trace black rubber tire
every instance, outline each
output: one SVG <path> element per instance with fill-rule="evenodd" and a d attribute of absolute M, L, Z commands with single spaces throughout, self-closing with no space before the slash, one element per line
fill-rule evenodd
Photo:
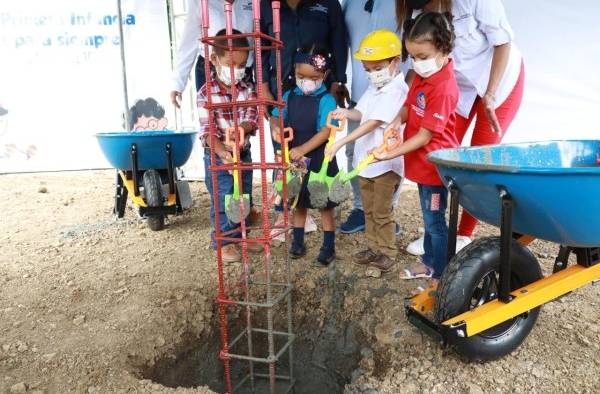
<path fill-rule="evenodd" d="M 127 203 L 128 191 L 124 184 L 122 179 L 118 171 L 116 171 L 116 180 L 115 205 L 113 209 L 113 213 L 119 219 L 124 217 Z"/>
<path fill-rule="evenodd" d="M 472 309 L 473 296 L 484 292 L 477 286 L 488 278 L 492 284 L 497 277 L 500 263 L 500 237 L 490 237 L 476 240 L 456 254 L 445 269 L 441 278 L 435 305 L 435 321 L 440 323 Z M 472 337 L 462 338 L 458 337 L 450 339 L 450 345 L 461 355 L 470 361 L 490 361 L 504 356 L 510 353 L 522 343 L 535 324 L 540 310 L 539 307 Z M 535 256 L 524 246 L 513 239 L 511 257 L 511 282 L 513 290 L 536 281 L 542 278 L 541 268 Z M 495 295 L 482 302 L 487 302 L 497 297 L 497 290 Z M 494 295 L 493 287 L 490 294 Z M 497 280 L 494 285 L 497 289 Z"/>
<path fill-rule="evenodd" d="M 163 206 L 164 202 L 161 177 L 157 171 L 151 169 L 145 171 L 143 175 L 143 183 L 145 194 L 145 198 L 146 204 L 150 207 L 156 207 Z M 150 229 L 154 231 L 159 231 L 164 228 L 165 220 L 164 215 L 161 214 L 157 215 L 151 215 L 147 217 L 147 222 Z"/>

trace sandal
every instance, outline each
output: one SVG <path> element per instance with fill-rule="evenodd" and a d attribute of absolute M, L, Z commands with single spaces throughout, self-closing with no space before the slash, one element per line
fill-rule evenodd
<path fill-rule="evenodd" d="M 404 275 L 400 274 L 400 279 L 403 280 L 409 280 L 423 278 L 431 278 L 433 273 L 433 270 L 427 266 L 423 264 L 421 265 L 426 268 L 426 272 L 418 272 L 418 273 L 414 271 L 414 265 L 412 268 L 408 269 L 403 269 L 403 271 Z"/>

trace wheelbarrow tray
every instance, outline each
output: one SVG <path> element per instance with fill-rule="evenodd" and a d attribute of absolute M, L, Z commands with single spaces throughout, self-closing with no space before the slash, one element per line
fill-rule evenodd
<path fill-rule="evenodd" d="M 441 150 L 431 153 L 427 158 L 435 164 L 442 179 L 446 186 L 451 179 L 460 191 L 459 201 L 461 206 L 478 219 L 495 226 L 500 226 L 501 216 L 501 205 L 499 201 L 499 191 L 502 187 L 509 193 L 513 201 L 513 228 L 515 232 L 573 247 L 596 247 L 600 245 L 600 165 L 598 161 L 600 153 L 600 140 L 567 140 L 509 144 Z"/>
<path fill-rule="evenodd" d="M 111 165 L 116 168 L 122 170 L 130 170 L 132 167 L 131 150 L 133 145 L 135 144 L 137 151 L 138 170 L 159 169 L 163 169 L 168 168 L 168 161 L 165 152 L 165 148 L 167 144 L 171 144 L 171 154 L 174 167 L 178 167 L 183 166 L 190 157 L 195 139 L 196 132 L 177 132 L 168 130 L 160 131 L 120 132 L 115 132 L 99 133 L 95 135 L 104 154 Z"/>

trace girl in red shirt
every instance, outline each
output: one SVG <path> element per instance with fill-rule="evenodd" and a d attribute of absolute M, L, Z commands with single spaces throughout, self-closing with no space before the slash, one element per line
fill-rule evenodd
<path fill-rule="evenodd" d="M 428 277 L 438 281 L 447 262 L 447 245 L 448 229 L 445 219 L 448 193 L 441 180 L 434 165 L 428 162 L 426 157 L 429 153 L 441 149 L 459 146 L 455 134 L 455 114 L 459 93 L 453 70 L 453 62 L 449 57 L 455 38 L 450 15 L 427 11 L 408 24 L 403 37 L 404 45 L 413 61 L 414 69 L 417 75 L 410 88 L 405 104 L 389 127 L 397 129 L 405 122 L 404 141 L 397 149 L 387 152 L 373 152 L 377 160 L 387 160 L 404 155 L 406 177 L 418 184 L 419 193 L 425 228 L 424 247 L 425 253 L 422 257 L 422 264 L 416 265 L 404 270 L 400 279 L 410 279 Z"/>

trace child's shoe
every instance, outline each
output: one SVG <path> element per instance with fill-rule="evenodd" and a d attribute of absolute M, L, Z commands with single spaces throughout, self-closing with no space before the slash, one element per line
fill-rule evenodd
<path fill-rule="evenodd" d="M 373 261 L 378 257 L 378 255 L 370 249 L 365 250 L 357 253 L 353 256 L 353 260 L 355 264 L 360 265 L 367 265 Z"/>
<path fill-rule="evenodd" d="M 304 244 L 299 244 L 293 241 L 289 251 L 290 257 L 293 259 L 299 259 L 305 256 L 307 252 L 306 247 Z"/>
<path fill-rule="evenodd" d="M 222 247 L 221 252 L 221 257 L 223 262 L 226 263 L 233 263 L 240 262 L 241 260 L 241 256 L 235 244 L 231 243 L 226 245 Z"/>
<path fill-rule="evenodd" d="M 313 264 L 314 265 L 318 267 L 326 267 L 330 265 L 335 259 L 336 258 L 335 251 L 329 250 L 330 249 L 321 248 L 319 254 Z"/>

